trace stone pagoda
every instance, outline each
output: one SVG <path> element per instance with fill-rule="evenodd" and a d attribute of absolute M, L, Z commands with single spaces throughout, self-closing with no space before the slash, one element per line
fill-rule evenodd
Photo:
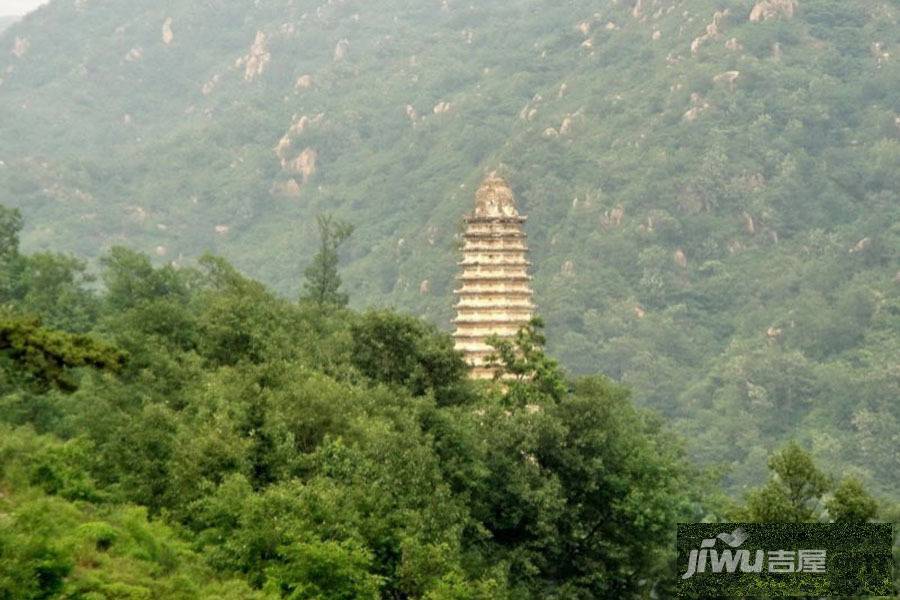
<path fill-rule="evenodd" d="M 520 328 L 531 320 L 535 308 L 532 302 L 531 278 L 528 274 L 526 235 L 521 227 L 527 217 L 519 215 L 511 189 L 503 179 L 492 172 L 483 182 L 477 192 L 474 212 L 464 218 L 467 226 L 464 236 L 463 257 L 460 263 L 461 271 L 457 278 L 461 285 L 454 293 L 458 295 L 456 326 L 454 336 L 456 349 L 462 351 L 471 368 L 470 377 L 477 379 L 493 379 L 494 371 L 486 366 L 486 359 L 494 350 L 484 342 L 491 334 L 506 339 L 512 339 Z"/>

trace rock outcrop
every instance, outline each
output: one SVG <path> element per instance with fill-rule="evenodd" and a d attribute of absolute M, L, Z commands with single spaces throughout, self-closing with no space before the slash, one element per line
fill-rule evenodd
<path fill-rule="evenodd" d="M 643 18 L 644 4 L 644 0 L 636 0 L 635 4 L 632 11 L 632 16 L 637 19 Z"/>
<path fill-rule="evenodd" d="M 732 37 L 725 43 L 725 48 L 731 51 L 739 51 L 743 50 L 743 46 L 736 38 Z"/>
<path fill-rule="evenodd" d="M 210 95 L 218 84 L 221 78 L 220 74 L 215 74 L 209 81 L 205 82 L 201 88 L 201 93 L 205 96 Z"/>
<path fill-rule="evenodd" d="M 727 83 L 732 91 L 734 91 L 735 83 L 740 75 L 740 71 L 733 70 L 735 71 L 728 71 L 721 73 L 717 75 L 713 78 L 714 83 Z"/>
<path fill-rule="evenodd" d="M 346 57 L 349 51 L 350 47 L 349 41 L 346 39 L 341 39 L 337 44 L 334 51 L 334 62 L 339 62 L 343 61 Z"/>
<path fill-rule="evenodd" d="M 297 198 L 301 196 L 301 186 L 294 178 L 290 178 L 286 181 L 278 182 L 273 185 L 270 193 L 290 198 Z"/>
<path fill-rule="evenodd" d="M 710 107 L 709 103 L 703 99 L 699 93 L 695 92 L 691 94 L 691 101 L 692 107 L 684 113 L 683 120 L 690 122 L 695 121 L 701 113 Z"/>
<path fill-rule="evenodd" d="M 165 45 L 169 45 L 173 42 L 174 34 L 172 28 L 172 24 L 173 20 L 172 17 L 167 17 L 164 22 L 162 26 L 162 40 Z"/>
<path fill-rule="evenodd" d="M 728 15 L 730 11 L 726 10 L 715 12 L 711 23 L 707 25 L 706 29 L 704 34 L 694 39 L 691 45 L 691 53 L 695 56 L 698 54 L 701 47 L 705 42 L 723 37 L 721 31 L 724 20 Z"/>
<path fill-rule="evenodd" d="M 315 173 L 317 169 L 317 161 L 318 155 L 317 151 L 311 148 L 307 147 L 292 161 L 287 161 L 284 168 L 290 173 L 302 176 L 302 183 L 304 186 Z"/>
<path fill-rule="evenodd" d="M 17 36 L 14 41 L 11 51 L 12 55 L 18 58 L 24 57 L 27 53 L 30 47 L 30 40 L 26 37 L 21 37 Z"/>
<path fill-rule="evenodd" d="M 752 9 L 748 19 L 752 22 L 760 22 L 775 18 L 783 17 L 788 19 L 793 17 L 798 7 L 797 0 L 760 0 Z"/>
<path fill-rule="evenodd" d="M 253 81 L 260 76 L 264 72 L 271 60 L 271 55 L 268 49 L 268 39 L 265 33 L 261 31 L 257 31 L 255 39 L 247 54 L 236 61 L 235 68 L 244 68 L 244 80 L 249 82 Z"/>
<path fill-rule="evenodd" d="M 850 254 L 865 252 L 871 245 L 871 238 L 865 237 L 857 242 L 849 251 Z"/>
<path fill-rule="evenodd" d="M 313 117 L 294 115 L 291 126 L 275 147 L 274 151 L 279 161 L 283 171 L 292 175 L 301 175 L 301 183 L 305 185 L 316 171 L 317 153 L 315 149 L 307 147 L 297 155 L 293 156 L 294 143 L 304 132 L 308 127 L 321 121 L 325 114 L 321 113 Z M 282 190 L 290 192 L 292 190 Z"/>
<path fill-rule="evenodd" d="M 127 62 L 136 62 L 140 61 L 143 57 L 143 49 L 139 47 L 134 47 L 125 55 L 124 60 Z"/>

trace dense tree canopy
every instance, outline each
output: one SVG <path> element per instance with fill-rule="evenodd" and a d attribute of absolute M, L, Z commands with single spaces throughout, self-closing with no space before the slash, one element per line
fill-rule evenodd
<path fill-rule="evenodd" d="M 627 390 L 600 376 L 570 381 L 540 349 L 540 321 L 525 329 L 512 345 L 498 344 L 498 365 L 521 376 L 513 382 L 474 384 L 449 337 L 420 320 L 386 311 L 356 312 L 282 300 L 217 257 L 206 256 L 193 268 L 154 267 L 144 255 L 118 247 L 102 260 L 103 290 L 82 289 L 88 310 L 66 324 L 82 330 L 84 314 L 94 315 L 85 332 L 73 333 L 43 325 L 37 316 L 57 309 L 28 301 L 76 280 L 71 277 L 33 278 L 27 274 L 49 257 L 12 252 L 23 265 L 11 282 L 24 292 L 7 302 L 0 332 L 4 370 L 0 406 L 0 556 L 0 597 L 17 599 L 83 595 L 167 598 L 455 598 L 643 597 L 670 587 L 668 546 L 675 521 L 703 516 L 698 485 L 704 476 L 689 465 L 681 443 L 655 417 L 632 406 Z M 74 273 L 81 266 L 53 256 L 53 263 Z"/>

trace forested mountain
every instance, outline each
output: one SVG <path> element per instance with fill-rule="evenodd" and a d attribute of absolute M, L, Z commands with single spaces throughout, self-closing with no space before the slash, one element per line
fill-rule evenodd
<path fill-rule="evenodd" d="M 633 407 L 627 389 L 601 377 L 567 378 L 541 349 L 541 324 L 534 320 L 512 343 L 498 344 L 498 369 L 514 377 L 502 384 L 470 381 L 461 355 L 453 350 L 450 336 L 417 319 L 386 311 L 350 312 L 339 294 L 321 294 L 339 284 L 332 246 L 324 243 L 298 302 L 277 297 L 218 257 L 204 256 L 195 267 L 153 267 L 148 257 L 117 246 L 102 259 L 102 293 L 97 293 L 79 263 L 56 253 L 22 254 L 17 248 L 18 214 L 0 208 L 0 563 L 0 598 L 14 600 L 61 598 L 328 600 L 364 599 L 489 600 L 673 597 L 675 523 L 705 520 L 848 522 L 900 519 L 900 506 L 888 499 L 875 500 L 857 478 L 822 471 L 801 447 L 792 443 L 771 456 L 769 480 L 737 503 L 724 499 L 716 473 L 691 466 L 682 443 L 656 414 Z"/>
<path fill-rule="evenodd" d="M 900 26 L 897 0 L 511 0 L 500 2 L 442 0 L 262 0 L 242 2 L 56 0 L 0 35 L 0 202 L 23 208 L 25 249 L 67 251 L 92 259 L 121 244 L 151 253 L 159 264 L 187 265 L 210 249 L 288 297 L 294 297 L 317 245 L 315 216 L 329 211 L 357 226 L 346 246 L 344 278 L 353 307 L 393 306 L 449 328 L 459 223 L 483 174 L 496 168 L 511 182 L 527 221 L 538 305 L 547 324 L 548 352 L 574 373 L 602 372 L 632 388 L 638 404 L 658 410 L 701 462 L 724 464 L 732 491 L 763 481 L 768 451 L 793 436 L 831 469 L 851 472 L 888 497 L 900 494 L 900 335 L 900 201 Z"/>
<path fill-rule="evenodd" d="M 18 20 L 18 17 L 14 16 L 0 16 L 0 32 L 1 32 L 8 27 Z"/>

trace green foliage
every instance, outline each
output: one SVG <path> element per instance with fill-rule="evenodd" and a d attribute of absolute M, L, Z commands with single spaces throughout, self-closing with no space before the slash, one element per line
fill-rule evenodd
<path fill-rule="evenodd" d="M 770 480 L 765 486 L 748 494 L 745 519 L 752 522 L 776 522 L 799 523 L 819 520 L 823 510 L 822 497 L 831 488 L 831 483 L 827 476 L 818 470 L 810 455 L 795 442 L 791 442 L 782 450 L 772 455 L 769 461 L 771 476 Z"/>
<path fill-rule="evenodd" d="M 451 339 L 420 320 L 385 311 L 368 311 L 351 326 L 352 343 L 351 359 L 354 366 L 367 378 L 381 383 L 405 386 L 414 396 L 433 392 L 440 405 L 461 401 L 465 394 L 465 378 L 468 369 L 460 353 L 454 350 Z"/>
<path fill-rule="evenodd" d="M 103 282 L 107 291 L 106 300 L 109 306 L 114 310 L 120 311 L 127 308 L 132 308 L 141 303 L 165 297 L 182 296 L 186 293 L 184 285 L 174 268 L 170 267 L 155 270 L 147 256 L 122 247 L 115 247 L 100 261 L 103 268 Z"/>
<path fill-rule="evenodd" d="M 148 520 L 146 509 L 124 505 L 90 504 L 101 499 L 94 494 L 91 498 L 80 492 L 71 496 L 73 477 L 84 485 L 86 448 L 80 441 L 62 443 L 50 437 L 38 437 L 24 428 L 14 430 L 0 425 L 2 436 L 0 444 L 0 514 L 0 598 L 11 600 L 66 597 L 147 599 L 154 598 L 190 599 L 199 598 L 263 599 L 263 594 L 253 591 L 240 580 L 219 579 L 171 528 L 159 522 Z"/>
<path fill-rule="evenodd" d="M 824 521 L 854 523 L 866 523 L 879 517 L 879 504 L 866 490 L 858 478 L 851 476 L 845 477 L 835 488 L 833 480 L 818 469 L 809 453 L 796 443 L 792 442 L 776 453 L 769 459 L 770 479 L 765 485 L 750 492 L 747 496 L 745 506 L 738 509 L 733 515 L 735 519 L 753 522 L 775 522 L 798 523 Z"/>
<path fill-rule="evenodd" d="M 87 335 L 71 334 L 44 328 L 37 318 L 23 317 L 7 312 L 0 319 L 0 353 L 7 378 L 24 382 L 39 390 L 57 388 L 66 391 L 72 391 L 77 387 L 70 371 L 80 367 L 92 367 L 111 372 L 120 370 L 125 359 L 124 355 L 116 348 Z"/>
<path fill-rule="evenodd" d="M 380 578 L 370 573 L 373 558 L 363 549 L 352 545 L 328 541 L 328 542 L 300 543 L 293 544 L 285 550 L 285 562 L 272 570 L 267 583 L 267 589 L 278 592 L 281 597 L 296 600 L 311 598 L 326 600 L 375 600 L 379 598 Z"/>
<path fill-rule="evenodd" d="M 352 225 L 334 219 L 332 215 L 325 214 L 317 217 L 320 240 L 320 250 L 313 258 L 312 263 L 304 272 L 305 278 L 301 300 L 308 300 L 320 307 L 334 306 L 339 307 L 345 307 L 349 300 L 348 296 L 340 291 L 341 280 L 337 270 L 339 262 L 338 248 L 350 237 L 353 231 Z"/>
<path fill-rule="evenodd" d="M 0 545 L 0 597 L 253 598 L 379 598 L 482 599 L 604 596 L 643 597 L 670 579 L 666 548 L 675 521 L 695 515 L 697 478 L 679 443 L 650 415 L 632 407 L 626 390 L 601 378 L 580 379 L 567 386 L 555 362 L 543 354 L 539 320 L 523 330 L 512 347 L 501 346 L 504 367 L 520 375 L 506 385 L 473 385 L 450 337 L 422 321 L 386 311 L 329 310 L 276 297 L 223 260 L 207 256 L 194 268 L 155 267 L 140 254 L 115 248 L 104 262 L 107 290 L 94 299 L 100 310 L 88 333 L 73 334 L 44 327 L 37 320 L 7 315 L 7 378 L 0 403 L 0 503 Z"/>
<path fill-rule="evenodd" d="M 523 383 L 528 382 L 544 394 L 555 400 L 560 400 L 566 391 L 565 384 L 556 362 L 548 357 L 543 351 L 546 340 L 542 332 L 544 324 L 540 318 L 536 317 L 520 329 L 512 340 L 506 340 L 495 337 L 489 338 L 486 342 L 496 350 L 488 358 L 486 363 L 495 370 L 495 381 L 510 379 L 514 392 L 522 389 Z"/>
<path fill-rule="evenodd" d="M 869 495 L 857 478 L 848 477 L 843 480 L 834 491 L 832 498 L 827 501 L 826 505 L 830 518 L 836 522 L 867 522 L 876 518 L 879 512 L 879 507 L 877 501 Z"/>

